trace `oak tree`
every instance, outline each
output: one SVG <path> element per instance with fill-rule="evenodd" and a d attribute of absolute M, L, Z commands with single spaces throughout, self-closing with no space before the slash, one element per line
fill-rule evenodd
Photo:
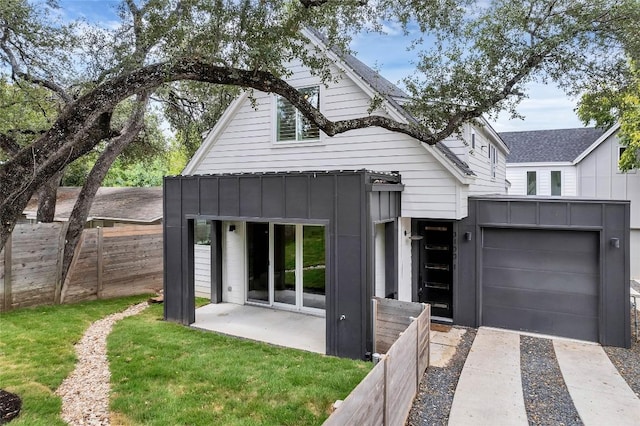
<path fill-rule="evenodd" d="M 140 130 L 135 118 L 150 97 L 159 96 L 188 81 L 275 93 L 285 97 L 328 136 L 373 125 L 408 134 L 425 143 L 434 144 L 457 131 L 464 122 L 506 109 L 517 115 L 516 105 L 526 96 L 525 84 L 533 80 L 554 80 L 570 92 L 577 93 L 595 81 L 616 78 L 624 79 L 629 64 L 622 55 L 621 29 L 636 25 L 639 10 L 638 0 L 544 0 L 514 1 L 428 0 L 419 2 L 407 0 L 124 0 L 119 10 L 121 22 L 116 28 L 102 28 L 83 23 L 67 25 L 50 21 L 55 15 L 55 1 L 3 0 L 0 12 L 0 60 L 12 79 L 42 86 L 64 106 L 44 133 L 14 153 L 0 166 L 0 249 L 32 194 L 67 165 L 87 153 L 104 140 L 121 141 Z M 416 73 L 404 80 L 411 99 L 404 105 L 417 120 L 398 122 L 376 114 L 333 122 L 316 109 L 287 81 L 289 61 L 298 60 L 326 81 L 340 77 L 331 74 L 330 59 L 308 43 L 303 28 L 311 26 L 325 35 L 327 47 L 347 52 L 350 37 L 364 30 L 378 30 L 388 21 L 398 22 L 415 41 Z M 129 98 L 138 104 L 124 128 L 113 128 L 112 121 L 115 108 Z"/>

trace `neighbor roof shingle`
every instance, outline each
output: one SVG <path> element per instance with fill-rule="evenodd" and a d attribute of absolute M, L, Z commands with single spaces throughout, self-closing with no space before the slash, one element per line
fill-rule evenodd
<path fill-rule="evenodd" d="M 510 153 L 507 157 L 507 163 L 542 162 L 572 162 L 583 152 L 605 133 L 606 129 L 592 128 L 576 128 L 572 129 L 541 130 L 533 131 L 509 132 L 498 133 L 510 149 Z"/>

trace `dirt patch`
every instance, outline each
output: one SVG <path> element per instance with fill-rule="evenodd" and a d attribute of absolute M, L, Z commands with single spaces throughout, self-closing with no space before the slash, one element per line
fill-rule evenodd
<path fill-rule="evenodd" d="M 21 398 L 17 395 L 0 389 L 0 425 L 5 424 L 17 417 L 20 413 L 22 406 L 22 402 Z"/>

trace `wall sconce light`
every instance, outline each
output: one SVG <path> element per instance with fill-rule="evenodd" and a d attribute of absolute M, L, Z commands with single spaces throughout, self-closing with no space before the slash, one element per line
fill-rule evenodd
<path fill-rule="evenodd" d="M 409 240 L 414 241 L 418 241 L 423 239 L 424 237 L 420 235 L 408 235 L 407 231 L 405 229 L 404 234 Z"/>
<path fill-rule="evenodd" d="M 229 232 L 235 232 L 236 230 L 236 225 L 234 224 L 229 225 L 229 229 L 228 227 Z"/>
<path fill-rule="evenodd" d="M 620 243 L 619 238 L 611 238 L 610 241 L 610 246 L 613 248 L 620 248 Z"/>
<path fill-rule="evenodd" d="M 472 239 L 472 233 L 470 232 L 465 232 L 464 235 L 464 240 L 467 241 L 471 241 Z"/>

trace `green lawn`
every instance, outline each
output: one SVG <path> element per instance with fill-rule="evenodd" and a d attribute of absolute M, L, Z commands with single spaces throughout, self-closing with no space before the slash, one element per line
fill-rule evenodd
<path fill-rule="evenodd" d="M 135 425 L 286 424 L 320 424 L 327 417 L 331 403 L 337 399 L 343 399 L 368 372 L 372 364 L 280 348 L 200 331 L 162 321 L 162 305 L 153 305 L 141 314 L 118 322 L 108 340 L 109 356 L 112 373 L 112 393 L 111 404 L 113 424 Z M 139 297 L 33 309 L 23 309 L 0 315 L 0 388 L 19 394 L 23 399 L 23 412 L 11 425 L 64 425 L 60 417 L 60 400 L 53 392 L 73 369 L 76 359 L 73 346 L 92 322 L 146 298 Z"/>
<path fill-rule="evenodd" d="M 11 426 L 24 425 L 65 425 L 60 416 L 61 400 L 53 393 L 66 376 L 74 369 L 76 360 L 74 344 L 79 341 L 85 330 L 91 323 L 107 315 L 124 310 L 128 306 L 144 300 L 149 296 L 81 303 L 72 305 L 50 306 L 19 310 L 0 314 L 0 388 L 20 395 L 23 400 L 23 408 L 20 417 L 11 422 Z"/>
<path fill-rule="evenodd" d="M 112 378 L 112 413 L 121 424 L 256 425 L 319 425 L 328 416 L 331 404 L 337 399 L 343 399 L 369 371 L 371 363 L 341 359 L 290 349 L 277 348 L 269 345 L 186 328 L 182 326 L 161 321 L 161 307 L 154 306 L 137 316 L 128 318 L 118 323 L 109 338 L 108 344 Z"/>

